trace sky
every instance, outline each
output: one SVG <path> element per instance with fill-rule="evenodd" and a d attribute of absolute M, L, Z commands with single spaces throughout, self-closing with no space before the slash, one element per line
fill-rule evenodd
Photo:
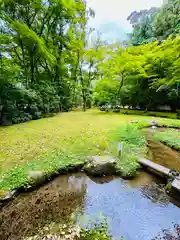
<path fill-rule="evenodd" d="M 112 39 L 119 35 L 121 39 L 125 38 L 126 34 L 127 33 L 131 32 L 131 26 L 127 20 L 127 18 L 130 14 L 131 12 L 136 11 L 134 10 L 139 11 L 144 9 L 148 9 L 152 7 L 159 7 L 163 4 L 163 0 L 87 0 L 88 4 L 88 6 L 94 9 L 96 14 L 96 18 L 90 21 L 90 25 L 94 27 L 104 33 L 104 35 L 103 33 L 104 38 L 112 38 Z"/>

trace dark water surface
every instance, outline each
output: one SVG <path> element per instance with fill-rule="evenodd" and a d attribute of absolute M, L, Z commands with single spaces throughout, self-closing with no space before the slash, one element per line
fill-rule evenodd
<path fill-rule="evenodd" d="M 114 239 L 124 235 L 126 240 L 148 240 L 153 239 L 164 229 L 172 229 L 174 224 L 180 224 L 180 208 L 171 202 L 164 192 L 164 185 L 159 182 L 156 178 L 151 175 L 141 172 L 135 180 L 125 180 L 115 177 L 108 177 L 91 179 L 83 173 L 79 173 L 71 175 L 61 176 L 37 190 L 31 193 L 21 195 L 0 210 L 0 239 L 23 239 L 25 236 L 35 234 L 47 224 L 52 222 L 59 223 L 66 221 L 73 214 L 77 217 L 78 221 L 85 224 L 88 216 L 92 218 L 98 218 L 101 212 L 104 216 L 108 218 L 109 229 Z"/>

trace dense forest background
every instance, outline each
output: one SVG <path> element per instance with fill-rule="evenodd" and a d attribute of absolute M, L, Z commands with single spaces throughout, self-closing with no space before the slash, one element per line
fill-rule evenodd
<path fill-rule="evenodd" d="M 153 8 L 139 12 L 133 12 L 128 18 L 133 27 L 133 31 L 128 42 L 124 43 L 106 43 L 101 40 L 101 36 L 88 26 L 88 21 L 95 16 L 94 11 L 88 7 L 85 1 L 81 0 L 2 0 L 0 4 L 0 121 L 1 125 L 24 122 L 30 120 L 48 116 L 54 113 L 71 110 L 76 107 L 90 108 L 93 104 L 99 106 L 108 104 L 126 106 L 148 110 L 156 110 L 163 106 L 167 106 L 172 111 L 177 111 L 180 107 L 180 0 L 171 0 L 161 8 Z"/>

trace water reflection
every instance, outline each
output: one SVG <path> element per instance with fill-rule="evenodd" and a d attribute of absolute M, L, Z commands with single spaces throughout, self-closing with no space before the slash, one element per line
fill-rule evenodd
<path fill-rule="evenodd" d="M 163 181 L 156 176 L 147 172 L 141 171 L 140 170 L 138 174 L 137 172 L 137 176 L 133 179 L 130 180 L 132 181 L 127 181 L 128 185 L 134 188 L 140 188 L 146 185 L 151 184 L 154 182 L 160 183 Z"/>
<path fill-rule="evenodd" d="M 168 229 L 172 227 L 173 223 L 180 224 L 180 209 L 171 203 L 169 198 L 164 199 L 165 195 L 163 185 L 159 185 L 159 180 L 149 174 L 144 173 L 140 173 L 136 179 L 132 180 L 125 180 L 115 177 L 109 178 L 95 178 L 91 179 L 83 173 L 80 173 L 59 177 L 45 186 L 33 192 L 19 197 L 1 209 L 0 216 L 0 239 L 22 239 L 23 237 L 33 233 L 36 234 L 46 226 L 52 222 L 57 227 L 59 223 L 68 222 L 71 215 L 74 214 L 77 222 L 85 224 L 86 219 L 94 219 L 99 218 L 100 211 L 108 219 L 110 232 L 114 238 L 118 238 L 123 235 L 126 240 L 151 240 L 161 232 L 161 229 Z"/>
<path fill-rule="evenodd" d="M 174 229 L 165 229 L 154 238 L 153 240 L 179 240 L 180 238 L 180 225 L 175 224 L 173 228 Z"/>

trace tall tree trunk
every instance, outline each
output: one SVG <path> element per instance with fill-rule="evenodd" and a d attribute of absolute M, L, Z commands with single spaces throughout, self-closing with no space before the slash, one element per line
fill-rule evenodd
<path fill-rule="evenodd" d="M 82 88 L 83 103 L 83 110 L 86 111 L 86 93 L 84 81 L 82 70 L 82 64 L 81 62 L 80 69 L 80 77 Z"/>
<path fill-rule="evenodd" d="M 86 99 L 87 101 L 86 97 L 86 93 L 83 89 L 83 110 L 85 113 L 86 109 Z"/>

